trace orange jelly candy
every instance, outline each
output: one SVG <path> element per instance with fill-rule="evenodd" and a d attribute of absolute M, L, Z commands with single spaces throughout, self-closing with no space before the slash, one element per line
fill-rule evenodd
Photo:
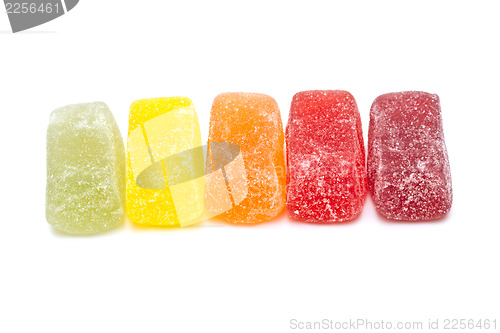
<path fill-rule="evenodd" d="M 225 179 L 233 204 L 233 208 L 219 215 L 220 218 L 232 223 L 256 223 L 269 220 L 281 213 L 284 209 L 286 196 L 285 191 L 284 134 L 279 108 L 275 100 L 271 97 L 263 94 L 251 93 L 225 93 L 217 96 L 214 100 L 211 112 L 208 144 L 210 152 L 215 143 L 224 142 L 229 142 L 239 146 L 245 167 L 244 174 L 234 175 L 234 172 L 224 171 Z M 236 200 L 238 194 L 236 189 L 246 187 L 248 190 L 243 200 Z"/>

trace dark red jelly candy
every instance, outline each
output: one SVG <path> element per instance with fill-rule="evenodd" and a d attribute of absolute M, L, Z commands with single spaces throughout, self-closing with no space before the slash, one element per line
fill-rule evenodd
<path fill-rule="evenodd" d="M 365 163 L 365 154 L 360 117 L 356 102 L 353 96 L 345 91 L 307 91 L 297 93 L 293 98 L 286 131 L 287 161 L 287 208 L 290 216 L 301 221 L 322 223 L 329 222 L 339 222 L 353 219 L 361 212 L 367 191 L 367 185 Z"/>
<path fill-rule="evenodd" d="M 449 162 L 443 132 L 439 96 L 423 92 L 400 92 L 381 95 L 375 100 L 371 108 L 368 144 L 368 176 L 369 188 L 378 212 L 387 218 L 397 220 L 419 221 L 435 219 L 443 216 L 449 211 L 452 203 L 452 189 Z"/>

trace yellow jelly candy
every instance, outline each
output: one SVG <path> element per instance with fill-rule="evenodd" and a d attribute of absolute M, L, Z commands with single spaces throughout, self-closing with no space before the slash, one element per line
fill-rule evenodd
<path fill-rule="evenodd" d="M 191 100 L 185 97 L 170 97 L 146 99 L 136 101 L 130 106 L 127 153 L 126 190 L 126 202 L 128 215 L 135 224 L 154 226 L 185 226 L 199 221 L 204 212 L 204 189 L 205 185 L 203 153 L 200 130 L 197 115 Z"/>

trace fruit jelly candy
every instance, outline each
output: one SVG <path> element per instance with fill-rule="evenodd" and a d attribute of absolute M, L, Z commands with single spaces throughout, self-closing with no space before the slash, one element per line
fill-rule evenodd
<path fill-rule="evenodd" d="M 438 95 L 422 92 L 409 91 L 405 92 L 384 94 L 376 98 L 371 107 L 368 146 L 368 174 L 369 186 L 377 211 L 388 219 L 414 221 L 429 220 L 441 217 L 447 213 L 451 207 L 452 201 L 452 190 L 450 169 L 442 126 L 440 103 Z"/>
<path fill-rule="evenodd" d="M 127 175 L 126 202 L 128 215 L 133 222 L 140 225 L 153 226 L 183 226 L 198 222 L 199 217 L 203 214 L 204 186 L 204 178 L 198 176 L 204 172 L 204 164 L 203 157 L 197 158 L 197 151 L 203 155 L 200 130 L 197 115 L 191 100 L 186 97 L 169 97 L 145 99 L 133 102 L 130 108 L 127 150 Z M 180 179 L 187 180 L 182 182 L 177 181 Z"/>
<path fill-rule="evenodd" d="M 46 199 L 46 220 L 57 229 L 66 232 L 76 234 L 92 234 L 112 228 L 123 220 L 124 214 L 125 170 L 125 156 L 123 140 L 114 118 L 106 104 L 100 102 L 70 105 L 54 110 L 51 115 L 47 135 L 47 176 Z"/>
<path fill-rule="evenodd" d="M 275 100 L 271 97 L 263 94 L 251 93 L 224 93 L 217 96 L 214 100 L 211 112 L 208 144 L 210 149 L 210 142 L 228 142 L 238 145 L 241 151 L 246 175 L 236 175 L 233 171 L 228 185 L 235 204 L 233 208 L 219 215 L 221 219 L 234 223 L 257 223 L 272 219 L 283 211 L 285 204 L 285 187 L 284 136 L 279 108 Z M 242 198 L 237 188 L 247 189 L 246 197 Z"/>
<path fill-rule="evenodd" d="M 365 162 L 365 155 L 360 116 L 355 99 L 349 92 L 336 90 L 299 91 L 293 98 L 286 131 L 287 153 L 287 209 L 290 216 L 300 221 L 321 223 L 346 221 L 357 217 L 361 211 L 365 200 L 367 189 Z"/>

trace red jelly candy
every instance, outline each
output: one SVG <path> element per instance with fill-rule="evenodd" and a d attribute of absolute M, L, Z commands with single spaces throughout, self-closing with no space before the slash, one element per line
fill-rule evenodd
<path fill-rule="evenodd" d="M 429 220 L 441 217 L 447 213 L 451 207 L 452 201 L 452 190 L 450 170 L 443 132 L 439 96 L 423 92 L 401 92 L 381 95 L 373 103 L 370 116 L 368 147 L 368 172 L 369 188 L 378 212 L 389 219 L 415 221 Z"/>
<path fill-rule="evenodd" d="M 347 221 L 358 216 L 362 209 L 367 191 L 367 185 L 365 165 L 365 154 L 360 117 L 356 102 L 353 96 L 345 91 L 306 91 L 297 93 L 293 98 L 286 131 L 287 155 L 287 208 L 290 216 L 301 221 L 322 223 Z"/>

